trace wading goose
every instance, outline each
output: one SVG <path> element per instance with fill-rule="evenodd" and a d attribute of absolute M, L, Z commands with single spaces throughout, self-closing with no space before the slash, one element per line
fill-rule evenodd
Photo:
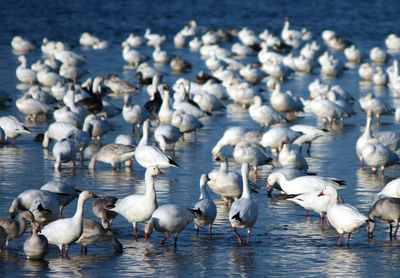
<path fill-rule="evenodd" d="M 361 154 L 363 161 L 372 168 L 373 174 L 376 174 L 377 169 L 380 168 L 381 170 L 381 175 L 384 175 L 384 168 L 392 165 L 399 164 L 400 160 L 399 155 L 388 148 L 379 142 L 370 140 L 363 148 Z"/>
<path fill-rule="evenodd" d="M 111 143 L 104 146 L 92 157 L 90 162 L 88 166 L 89 169 L 95 169 L 95 165 L 98 160 L 102 162 L 111 164 L 111 165 L 115 171 L 117 166 L 124 162 L 131 165 L 131 160 L 135 154 L 136 148 L 135 146 L 119 144 L 115 143 Z"/>
<path fill-rule="evenodd" d="M 375 96 L 373 93 L 369 93 L 364 97 L 360 97 L 359 99 L 359 103 L 361 108 L 364 112 L 365 113 L 369 113 L 367 112 L 372 111 L 377 118 L 377 122 L 380 123 L 380 119 L 381 115 L 393 115 L 395 111 L 396 110 L 383 99 Z"/>
<path fill-rule="evenodd" d="M 270 198 L 273 188 L 275 187 L 280 189 L 279 180 L 279 175 L 282 174 L 286 177 L 287 181 L 301 176 L 305 176 L 308 175 L 304 172 L 297 169 L 291 168 L 275 168 L 269 175 L 267 180 L 267 184 L 270 186 L 270 190 L 268 190 L 268 195 Z"/>
<path fill-rule="evenodd" d="M 339 241 L 338 241 L 337 245 L 340 246 L 344 233 L 348 233 L 347 240 L 347 246 L 349 246 L 350 237 L 352 233 L 360 229 L 363 225 L 367 223 L 368 218 L 364 215 L 359 212 L 356 208 L 348 204 L 338 204 L 329 208 L 327 212 L 327 217 L 330 223 L 337 231 L 340 235 Z"/>
<path fill-rule="evenodd" d="M 285 138 L 282 142 L 282 147 L 278 157 L 278 160 L 280 164 L 283 168 L 294 168 L 305 171 L 308 170 L 308 164 L 301 152 L 299 150 L 292 148 L 292 147 L 288 140 Z"/>
<path fill-rule="evenodd" d="M 217 214 L 217 209 L 215 204 L 208 194 L 206 187 L 207 181 L 209 181 L 207 174 L 202 174 L 200 180 L 200 191 L 201 193 L 198 201 L 194 204 L 192 209 L 195 211 L 201 211 L 201 213 L 197 213 L 194 222 L 196 230 L 196 234 L 200 233 L 199 232 L 199 227 L 204 226 L 209 226 L 209 233 L 212 237 L 212 226 Z"/>
<path fill-rule="evenodd" d="M 24 53 L 29 52 L 35 50 L 36 46 L 35 44 L 24 38 L 20 36 L 14 36 L 11 41 L 11 45 L 15 53 Z"/>
<path fill-rule="evenodd" d="M 256 203 L 252 200 L 248 184 L 249 167 L 248 163 L 243 163 L 241 167 L 241 171 L 243 180 L 243 185 L 242 194 L 240 198 L 232 203 L 229 213 L 229 219 L 231 223 L 233 230 L 237 236 L 240 245 L 243 241 L 239 234 L 236 230 L 236 228 L 248 228 L 247 237 L 247 243 L 249 243 L 250 234 L 253 227 L 256 221 L 258 214 L 258 208 Z"/>
<path fill-rule="evenodd" d="M 49 244 L 58 246 L 60 250 L 60 255 L 64 256 L 63 247 L 65 244 L 65 256 L 68 256 L 68 252 L 70 245 L 76 241 L 82 235 L 83 229 L 83 209 L 85 201 L 92 198 L 98 198 L 98 196 L 93 193 L 89 191 L 83 191 L 79 196 L 77 205 L 77 209 L 73 217 L 67 218 L 59 219 L 50 223 L 42 228 L 41 232 L 47 239 Z"/>
<path fill-rule="evenodd" d="M 178 127 L 171 125 L 160 125 L 155 129 L 154 134 L 154 138 L 157 142 L 162 151 L 166 152 L 167 150 L 167 145 L 171 145 L 172 143 L 172 149 L 173 151 L 175 147 L 175 143 L 178 142 L 183 135 L 180 131 Z"/>
<path fill-rule="evenodd" d="M 121 46 L 123 48 L 122 55 L 123 58 L 125 62 L 132 66 L 136 67 L 142 62 L 146 60 L 147 60 L 147 56 L 135 49 L 131 49 L 130 45 L 125 42 L 123 42 Z"/>
<path fill-rule="evenodd" d="M 247 163 L 254 168 L 255 174 L 257 174 L 258 167 L 267 164 L 271 164 L 272 159 L 266 152 L 263 147 L 258 144 L 254 144 L 247 141 L 240 141 L 235 147 L 232 155 L 235 161 L 239 164 Z"/>
<path fill-rule="evenodd" d="M 188 114 L 181 110 L 178 110 L 173 112 L 171 120 L 171 125 L 177 127 L 182 134 L 195 132 L 194 133 L 194 139 L 197 140 L 197 132 L 196 134 L 197 129 L 202 128 L 203 126 L 202 122 L 197 118 L 191 114 Z"/>
<path fill-rule="evenodd" d="M 177 163 L 170 157 L 168 156 L 162 151 L 158 148 L 154 146 L 149 145 L 148 141 L 149 125 L 148 119 L 143 123 L 143 135 L 136 149 L 135 155 L 135 159 L 138 163 L 140 165 L 145 168 L 153 167 L 164 168 L 168 168 L 172 166 L 175 167 L 179 167 Z"/>
<path fill-rule="evenodd" d="M 60 170 L 61 168 L 61 164 L 63 163 L 72 162 L 75 169 L 76 165 L 76 154 L 77 150 L 76 149 L 75 142 L 72 137 L 68 137 L 63 139 L 62 140 L 55 143 L 52 150 L 53 154 L 56 159 L 54 166 L 55 170 Z"/>
<path fill-rule="evenodd" d="M 5 141 L 9 138 L 13 139 L 12 140 L 12 146 L 14 146 L 15 140 L 15 138 L 22 134 L 26 134 L 31 132 L 23 123 L 19 121 L 16 117 L 10 115 L 8 116 L 4 116 L 0 117 L 0 127 L 4 130 L 5 134 L 5 138 L 4 141 Z"/>
<path fill-rule="evenodd" d="M 318 138 L 323 136 L 326 135 L 327 130 L 325 129 L 317 128 L 313 126 L 309 125 L 297 124 L 299 125 L 296 125 L 290 126 L 290 129 L 302 133 L 302 135 L 295 139 L 292 143 L 293 144 L 298 145 L 301 152 L 303 144 L 308 144 L 307 153 L 310 153 L 311 146 L 312 142 Z"/>
<path fill-rule="evenodd" d="M 136 194 L 130 195 L 122 199 L 120 199 L 112 206 L 109 209 L 119 214 L 124 217 L 127 221 L 133 225 L 133 232 L 132 234 L 134 237 L 136 241 L 138 237 L 137 228 L 137 223 L 146 221 L 150 219 L 153 213 L 157 207 L 157 201 L 156 192 L 154 186 L 154 181 L 156 176 L 160 174 L 166 174 L 156 167 L 151 167 L 146 169 L 145 175 L 146 191 L 144 195 Z"/>
<path fill-rule="evenodd" d="M 287 121 L 287 120 L 283 115 L 278 112 L 272 107 L 268 105 L 262 104 L 262 100 L 260 96 L 255 96 L 254 99 L 254 104 L 250 105 L 249 110 L 249 114 L 252 119 L 257 123 L 261 125 L 261 129 L 264 130 L 264 126 L 266 130 L 268 130 L 270 125 L 281 123 Z"/>
<path fill-rule="evenodd" d="M 85 118 L 83 125 L 82 130 L 86 132 L 91 136 L 93 143 L 95 143 L 99 144 L 100 142 L 101 137 L 108 132 L 110 128 L 108 123 L 107 120 L 103 120 L 101 117 L 91 114 Z"/>
<path fill-rule="evenodd" d="M 87 253 L 87 245 L 100 243 L 102 242 L 111 241 L 113 247 L 115 252 L 122 252 L 123 247 L 120 241 L 116 237 L 112 231 L 106 229 L 101 225 L 95 221 L 91 219 L 83 219 L 83 231 L 80 237 L 75 243 L 80 244 L 81 246 L 81 252 Z"/>
<path fill-rule="evenodd" d="M 172 233 L 174 236 L 174 247 L 176 247 L 179 234 L 182 231 L 194 220 L 195 216 L 194 212 L 183 206 L 176 204 L 166 204 L 157 208 L 153 213 L 149 221 L 145 227 L 145 242 L 149 238 L 153 230 L 166 234 L 166 237 L 159 243 L 163 246 L 165 242 L 170 236 Z"/>
<path fill-rule="evenodd" d="M 13 220 L 15 219 L 4 217 L 0 217 L 0 226 L 3 227 L 7 234 L 6 245 L 8 249 L 10 245 L 10 241 L 21 236 L 25 231 L 26 227 L 26 220 L 32 222 L 35 220 L 33 214 L 29 211 L 23 211 L 18 215 L 18 220 Z"/>
<path fill-rule="evenodd" d="M 131 98 L 129 95 L 125 95 L 124 98 L 124 106 L 122 112 L 123 119 L 128 123 L 132 125 L 132 135 L 136 134 L 135 133 L 135 124 L 137 128 L 137 134 L 139 134 L 139 131 L 140 127 L 145 120 L 150 117 L 150 114 L 146 108 L 142 106 L 137 104 L 135 105 L 131 105 Z"/>
<path fill-rule="evenodd" d="M 368 233 L 368 237 L 372 239 L 374 230 L 375 230 L 376 224 L 375 218 L 378 218 L 389 223 L 390 227 L 389 235 L 391 241 L 394 236 L 395 238 L 399 227 L 400 215 L 400 198 L 387 197 L 377 201 L 373 206 L 369 212 L 368 217 L 367 224 L 366 228 Z M 393 226 L 395 226 L 395 230 L 393 236 L 392 234 Z"/>
<path fill-rule="evenodd" d="M 28 119 L 35 121 L 40 117 L 44 117 L 48 114 L 52 113 L 55 109 L 50 105 L 38 99 L 33 98 L 32 95 L 28 94 L 24 94 L 23 96 L 17 99 L 15 103 L 18 110 L 24 114 L 28 117 Z"/>
<path fill-rule="evenodd" d="M 28 84 L 32 84 L 37 82 L 36 73 L 35 71 L 27 67 L 27 60 L 25 56 L 21 55 L 22 56 L 18 56 L 17 60 L 21 63 L 17 68 L 16 70 L 16 74 L 17 78 L 20 82 Z"/>
<path fill-rule="evenodd" d="M 48 249 L 48 241 L 46 237 L 42 235 L 39 235 L 38 232 L 40 232 L 40 227 L 39 223 L 35 222 L 31 223 L 32 230 L 32 234 L 28 236 L 25 240 L 23 247 L 23 250 L 28 260 L 39 260 L 43 258 L 47 253 Z"/>
<path fill-rule="evenodd" d="M 170 101 L 170 92 L 168 86 L 164 85 L 163 84 L 162 89 L 163 97 L 161 106 L 158 113 L 158 117 L 160 124 L 171 124 L 172 117 L 173 111 Z"/>
<path fill-rule="evenodd" d="M 303 133 L 298 131 L 292 130 L 291 128 L 285 127 L 275 127 L 270 129 L 263 134 L 261 140 L 258 142 L 265 148 L 270 148 L 273 153 L 275 153 L 279 154 L 280 150 L 282 147 L 282 142 L 285 138 L 289 143 L 291 143 L 302 135 L 303 135 Z"/>
<path fill-rule="evenodd" d="M 94 215 L 102 222 L 102 227 L 103 225 L 104 229 L 109 229 L 111 226 L 113 221 L 117 215 L 117 213 L 113 211 L 106 209 L 114 205 L 117 200 L 119 200 L 115 197 L 109 196 L 102 196 L 95 200 L 92 206 L 92 210 Z"/>

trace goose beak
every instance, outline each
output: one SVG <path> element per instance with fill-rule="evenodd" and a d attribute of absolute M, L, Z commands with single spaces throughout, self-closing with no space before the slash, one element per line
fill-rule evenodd
<path fill-rule="evenodd" d="M 165 175 L 166 173 L 160 170 L 159 170 L 158 174 L 160 174 Z"/>
<path fill-rule="evenodd" d="M 319 197 L 320 196 L 324 196 L 325 194 L 321 191 L 317 196 Z"/>

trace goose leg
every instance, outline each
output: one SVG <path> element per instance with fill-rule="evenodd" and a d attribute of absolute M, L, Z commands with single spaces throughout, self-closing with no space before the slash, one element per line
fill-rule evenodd
<path fill-rule="evenodd" d="M 134 237 L 136 241 L 138 236 L 137 233 L 137 224 L 135 223 L 133 223 L 134 229 L 132 233 L 132 234 Z"/>
<path fill-rule="evenodd" d="M 248 229 L 247 236 L 247 243 L 246 241 L 247 245 L 249 242 L 251 231 L 252 230 Z"/>
<path fill-rule="evenodd" d="M 174 246 L 176 249 L 177 245 L 178 235 L 177 233 L 174 237 Z"/>
<path fill-rule="evenodd" d="M 236 227 L 233 227 L 233 230 L 237 236 L 240 246 L 243 242 L 240 236 L 236 230 Z"/>
<path fill-rule="evenodd" d="M 212 224 L 210 224 L 209 227 L 209 232 L 211 238 L 212 236 Z"/>
<path fill-rule="evenodd" d="M 390 233 L 389 231 L 390 239 L 391 241 L 392 239 L 392 233 L 393 227 L 392 223 L 389 223 L 390 227 Z"/>
<path fill-rule="evenodd" d="M 347 240 L 347 246 L 349 246 L 349 244 L 350 238 L 352 233 L 350 233 L 352 232 L 348 233 Z"/>
<path fill-rule="evenodd" d="M 165 238 L 159 243 L 162 245 L 164 245 L 164 243 L 170 236 L 170 234 L 167 234 Z"/>
<path fill-rule="evenodd" d="M 343 236 L 343 232 L 341 235 L 340 233 L 340 237 L 339 240 L 337 244 L 339 247 L 341 244 L 341 243 Z"/>
<path fill-rule="evenodd" d="M 397 236 L 397 232 L 399 227 L 399 223 L 397 223 L 396 226 L 396 228 L 393 236 L 396 238 Z"/>

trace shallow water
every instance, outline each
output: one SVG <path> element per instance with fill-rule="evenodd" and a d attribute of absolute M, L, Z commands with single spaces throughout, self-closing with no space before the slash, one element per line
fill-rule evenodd
<path fill-rule="evenodd" d="M 11 243 L 11 250 L 3 249 L 0 259 L 0 271 L 8 277 L 33 276 L 63 277 L 140 276 L 221 276 L 232 275 L 255 276 L 388 276 L 399 270 L 400 240 L 389 241 L 387 224 L 379 221 L 373 240 L 369 241 L 364 228 L 351 236 L 350 248 L 336 246 L 338 235 L 334 229 L 320 230 L 318 215 L 313 214 L 306 219 L 302 208 L 282 198 L 276 190 L 269 199 L 266 192 L 266 181 L 270 168 L 263 167 L 257 177 L 252 173 L 250 177 L 260 188 L 258 194 L 252 194 L 259 208 L 259 215 L 251 236 L 250 245 L 239 246 L 228 220 L 228 211 L 221 200 L 212 193 L 218 208 L 213 237 L 209 238 L 206 229 L 202 229 L 199 236 L 195 236 L 194 226 L 190 226 L 180 234 L 176 250 L 169 239 L 165 248 L 158 243 L 164 236 L 154 231 L 148 242 L 134 241 L 131 236 L 132 226 L 119 216 L 112 225 L 124 247 L 123 254 L 114 254 L 110 243 L 89 246 L 88 255 L 81 255 L 79 245 L 71 246 L 69 259 L 60 259 L 58 248 L 51 247 L 45 259 L 37 262 L 26 260 L 22 248 L 27 233 Z M 307 27 L 321 44 L 320 34 L 325 29 L 332 29 L 367 53 L 374 46 L 384 47 L 384 39 L 391 33 L 400 34 L 397 22 L 400 6 L 394 5 L 389 7 L 385 1 L 322 3 L 311 1 L 270 1 L 266 4 L 262 1 L 175 1 L 168 4 L 162 1 L 111 1 L 105 4 L 98 1 L 70 1 L 66 4 L 56 1 L 43 1 L 27 4 L 24 0 L 16 3 L 1 3 L 2 33 L 0 40 L 0 88 L 8 92 L 14 101 L 25 92 L 17 87 L 15 72 L 17 64 L 9 43 L 14 35 L 21 35 L 39 43 L 45 37 L 66 42 L 74 46 L 76 51 L 87 56 L 86 69 L 94 76 L 115 73 L 136 84 L 135 69 L 125 69 L 119 45 L 132 32 L 142 35 L 148 26 L 154 32 L 167 34 L 168 39 L 163 48 L 188 60 L 193 66 L 193 71 L 183 75 L 172 75 L 168 66 L 159 68 L 165 74 L 164 81 L 171 86 L 180 76 L 191 79 L 205 66 L 198 53 L 173 47 L 172 38 L 189 20 L 194 19 L 201 25 L 222 29 L 247 27 L 259 33 L 266 28 L 279 35 L 285 17 L 289 18 L 294 29 Z M 20 192 L 32 188 L 38 188 L 52 179 L 67 181 L 80 189 L 91 190 L 97 194 L 121 197 L 137 192 L 144 192 L 144 170 L 135 162 L 133 169 L 112 170 L 111 166 L 98 162 L 95 172 L 87 169 L 88 160 L 99 147 L 92 145 L 86 151 L 86 160 L 73 171 L 71 164 L 63 165 L 62 171 L 54 171 L 52 153 L 44 151 L 39 143 L 32 141 L 36 134 L 45 132 L 50 120 L 38 123 L 26 122 L 33 133 L 17 138 L 15 148 L 8 145 L 0 148 L 0 216 L 6 216 L 11 202 Z M 310 171 L 323 176 L 334 177 L 347 181 L 340 193 L 344 200 L 366 214 L 376 193 L 389 181 L 399 177 L 399 166 L 387 168 L 384 177 L 372 175 L 370 169 L 360 170 L 355 150 L 355 142 L 364 129 L 365 117 L 356 103 L 357 115 L 344 121 L 344 126 L 334 126 L 326 136 L 318 139 L 313 144 L 310 156 L 306 157 Z M 156 185 L 158 203 L 180 203 L 188 206 L 199 197 L 199 176 L 218 167 L 211 159 L 211 150 L 226 128 L 237 124 L 256 129 L 260 128 L 249 117 L 247 112 L 227 101 L 228 112 L 201 119 L 205 127 L 198 131 L 196 143 L 191 136 L 177 146 L 174 157 L 181 167 L 166 169 L 167 174 L 158 178 Z M 350 67 L 338 78 L 323 81 L 330 84 L 338 84 L 357 98 L 373 92 L 386 97 L 388 101 L 397 104 L 399 100 L 386 88 L 380 88 L 360 82 L 356 67 Z M 289 89 L 298 95 L 308 97 L 308 84 L 321 76 L 317 68 L 311 75 L 293 74 L 281 87 L 285 90 Z M 112 43 L 110 49 L 95 51 L 82 48 L 78 45 L 79 35 L 85 30 Z M 118 134 L 130 134 L 130 126 L 119 116 L 109 119 L 113 129 L 103 137 L 102 144 L 112 143 Z M 392 116 L 384 116 L 382 126 L 374 126 L 374 130 L 396 130 L 398 126 Z M 306 113 L 291 123 L 302 123 L 323 126 L 313 115 Z M 0 115 L 13 114 L 23 121 L 24 115 L 13 106 L 0 109 Z M 41 56 L 37 50 L 26 55 L 30 64 Z M 75 212 L 76 201 L 65 209 L 64 216 L 70 216 Z M 85 206 L 85 217 L 92 217 L 91 200 Z M 149 96 L 143 92 L 134 99 L 142 104 Z M 122 98 L 113 98 L 112 102 L 122 108 Z M 141 51 L 151 56 L 152 49 L 141 46 Z M 239 166 L 232 161 L 231 167 L 239 171 Z M 231 155 L 231 149 L 225 146 L 224 151 Z M 343 52 L 334 54 L 344 60 Z M 257 85 L 266 91 L 265 84 Z M 138 225 L 143 235 L 143 224 Z"/>

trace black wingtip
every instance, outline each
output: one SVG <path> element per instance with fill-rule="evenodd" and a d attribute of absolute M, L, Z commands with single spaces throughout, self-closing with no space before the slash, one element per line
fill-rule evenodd
<path fill-rule="evenodd" d="M 188 208 L 188 210 L 189 210 L 194 214 L 197 216 L 202 216 L 203 212 L 199 209 Z"/>
<path fill-rule="evenodd" d="M 237 213 L 234 215 L 233 215 L 231 219 L 236 219 L 234 220 L 242 221 L 239 215 L 241 213 L 239 212 Z"/>
<path fill-rule="evenodd" d="M 180 167 L 175 161 L 170 158 L 169 159 L 169 163 L 172 167 L 173 166 L 180 168 Z"/>

